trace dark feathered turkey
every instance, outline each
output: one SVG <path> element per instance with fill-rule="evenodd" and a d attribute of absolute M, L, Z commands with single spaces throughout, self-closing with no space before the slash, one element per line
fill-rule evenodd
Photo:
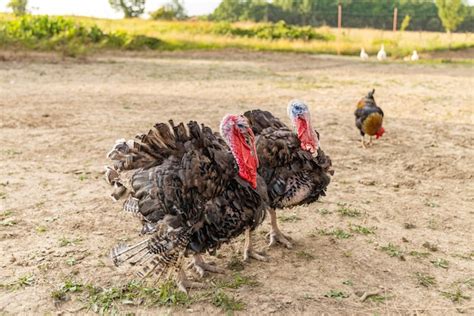
<path fill-rule="evenodd" d="M 364 140 L 366 134 L 370 136 L 369 145 L 373 144 L 372 143 L 372 136 L 376 136 L 376 139 L 380 138 L 384 133 L 385 131 L 382 126 L 384 114 L 382 110 L 376 103 L 374 98 L 374 94 L 375 90 L 373 89 L 367 96 L 363 98 L 358 102 L 357 107 L 354 113 L 355 117 L 355 123 L 360 132 L 362 145 L 365 149 L 366 145 Z"/>
<path fill-rule="evenodd" d="M 271 208 L 269 212 L 271 216 L 272 231 L 270 235 L 270 246 L 278 241 L 291 248 L 291 244 L 280 231 L 277 225 L 275 210 L 297 205 L 307 204 L 318 200 L 320 196 L 324 196 L 332 174 L 331 161 L 319 146 L 319 135 L 312 128 L 308 110 L 305 104 L 299 101 L 293 101 L 290 105 L 290 117 L 295 124 L 296 133 L 269 112 L 260 110 L 249 111 L 243 114 L 250 120 L 253 131 L 257 137 L 257 151 L 260 161 L 259 173 L 264 179 L 267 185 L 268 194 Z"/>
<path fill-rule="evenodd" d="M 144 266 L 144 276 L 153 271 L 161 272 L 172 266 L 179 266 L 181 258 L 188 250 L 195 254 L 195 263 L 201 271 L 207 270 L 219 272 L 202 262 L 201 253 L 218 249 L 221 245 L 238 236 L 245 231 L 255 229 L 264 219 L 267 200 L 265 182 L 257 176 L 258 161 L 255 150 L 254 137 L 246 119 L 241 116 L 228 115 L 223 121 L 221 127 L 223 138 L 204 125 L 200 126 L 194 121 L 189 122 L 187 130 L 183 123 L 176 126 L 170 120 L 171 130 L 168 124 L 158 123 L 145 135 L 141 135 L 130 141 L 119 140 L 108 155 L 113 162 L 113 166 L 108 168 L 106 178 L 109 183 L 115 186 L 114 199 L 125 197 L 124 209 L 139 216 L 146 225 L 144 229 L 156 231 L 154 236 L 149 240 L 130 247 L 119 246 L 112 251 L 112 256 L 116 265 L 126 261 Z M 183 290 L 189 284 L 184 278 L 184 273 L 180 270 L 178 274 L 178 283 Z M 244 253 L 248 256 L 254 255 L 249 245 Z"/>

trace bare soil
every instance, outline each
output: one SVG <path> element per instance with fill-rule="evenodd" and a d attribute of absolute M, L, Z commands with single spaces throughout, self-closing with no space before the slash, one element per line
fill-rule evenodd
<path fill-rule="evenodd" d="M 120 203 L 113 203 L 109 196 L 110 190 L 103 178 L 106 153 L 117 139 L 146 131 L 156 122 L 172 118 L 176 121 L 198 120 L 216 128 L 224 114 L 259 108 L 269 110 L 286 121 L 286 105 L 292 97 L 306 100 L 312 112 L 313 124 L 319 131 L 323 148 L 333 159 L 335 174 L 325 197 L 317 203 L 280 212 L 282 230 L 293 238 L 296 247 L 291 250 L 278 247 L 265 250 L 271 261 L 246 263 L 241 274 L 259 283 L 255 286 L 246 285 L 236 289 L 226 289 L 226 293 L 246 303 L 242 314 L 407 314 L 448 315 L 474 312 L 474 83 L 472 66 L 361 62 L 357 59 L 291 54 L 251 53 L 226 51 L 95 56 L 79 61 L 50 58 L 1 58 L 0 67 L 0 314 L 92 313 L 78 295 L 72 294 L 67 302 L 56 305 L 50 295 L 69 278 L 103 287 L 119 286 L 135 278 L 125 270 L 115 268 L 107 256 L 112 246 L 123 240 L 139 240 L 139 223 L 122 212 Z M 385 135 L 369 149 L 361 149 L 353 118 L 354 104 L 372 88 L 376 89 L 375 98 L 385 112 Z M 121 313 L 153 314 L 176 313 L 215 314 L 224 312 L 205 299 L 186 307 L 167 307 L 115 304 L 115 310 Z M 206 257 L 225 267 L 233 255 L 242 249 L 242 238 L 220 249 L 218 257 Z M 267 222 L 256 232 L 256 247 L 264 250 L 269 226 Z M 230 270 L 225 276 L 207 276 L 204 281 L 233 278 L 234 272 Z M 360 296 L 371 291 L 379 294 L 361 302 Z M 422 286 L 420 275 L 434 277 Z"/>

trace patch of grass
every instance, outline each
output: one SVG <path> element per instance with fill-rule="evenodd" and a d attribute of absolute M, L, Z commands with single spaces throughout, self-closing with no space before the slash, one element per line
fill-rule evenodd
<path fill-rule="evenodd" d="M 2 287 L 6 288 L 8 290 L 13 291 L 27 287 L 35 284 L 35 279 L 34 275 L 30 274 L 26 274 L 18 278 L 18 279 L 11 283 L 7 284 L 3 284 Z"/>
<path fill-rule="evenodd" d="M 347 239 L 353 236 L 353 235 L 339 228 L 338 228 L 331 231 L 330 231 L 323 229 L 319 230 L 319 234 L 321 235 L 328 236 L 332 236 L 338 239 Z"/>
<path fill-rule="evenodd" d="M 240 256 L 236 254 L 233 254 L 231 258 L 227 264 L 227 268 L 233 271 L 241 271 L 245 269 L 245 267 L 243 261 L 242 261 Z"/>
<path fill-rule="evenodd" d="M 232 296 L 230 296 L 222 290 L 218 289 L 220 290 L 215 291 L 212 297 L 211 302 L 214 306 L 221 308 L 227 313 L 235 311 L 239 311 L 244 310 L 245 306 L 245 305 L 242 301 L 237 299 Z"/>
<path fill-rule="evenodd" d="M 411 251 L 408 254 L 411 256 L 418 258 L 425 258 L 430 256 L 431 254 L 427 252 Z"/>
<path fill-rule="evenodd" d="M 403 251 L 397 246 L 391 243 L 390 243 L 386 246 L 384 246 L 380 248 L 381 250 L 385 252 L 391 257 L 396 257 L 401 259 L 402 261 L 404 257 L 403 255 Z"/>
<path fill-rule="evenodd" d="M 419 272 L 416 272 L 415 275 L 416 278 L 418 283 L 419 284 L 425 287 L 430 287 L 436 285 L 436 280 L 433 276 Z"/>
<path fill-rule="evenodd" d="M 434 266 L 439 268 L 448 269 L 449 267 L 449 262 L 446 260 L 442 258 L 438 258 L 430 261 Z"/>
<path fill-rule="evenodd" d="M 0 218 L 1 220 L 5 219 L 13 214 L 13 211 L 7 210 L 0 212 Z"/>
<path fill-rule="evenodd" d="M 449 299 L 454 303 L 459 303 L 463 301 L 464 300 L 470 300 L 471 298 L 471 297 L 463 293 L 461 289 L 459 288 L 457 288 L 455 292 L 442 291 L 441 294 L 445 297 Z"/>
<path fill-rule="evenodd" d="M 386 302 L 384 301 L 388 299 L 388 297 L 383 295 L 377 294 L 376 294 L 368 297 L 367 300 L 370 301 L 377 303 L 381 303 Z"/>
<path fill-rule="evenodd" d="M 305 251 L 298 251 L 296 254 L 296 256 L 307 261 L 311 261 L 315 259 L 314 255 L 312 255 L 312 254 Z"/>
<path fill-rule="evenodd" d="M 348 294 L 343 292 L 344 291 L 336 290 L 331 290 L 325 294 L 324 293 L 324 297 L 340 299 L 348 298 L 349 296 Z"/>
<path fill-rule="evenodd" d="M 88 306 L 92 311 L 99 313 L 106 313 L 110 311 L 116 311 L 119 304 L 136 305 L 144 304 L 147 305 L 172 306 L 186 306 L 190 304 L 191 298 L 183 292 L 179 291 L 174 282 L 168 281 L 161 284 L 159 288 L 152 288 L 145 286 L 142 282 L 132 281 L 121 287 L 102 288 L 91 285 L 86 285 L 85 289 L 87 290 L 86 298 Z"/>
<path fill-rule="evenodd" d="M 0 199 L 6 199 L 7 195 L 5 192 L 0 192 Z"/>
<path fill-rule="evenodd" d="M 246 276 L 242 276 L 241 274 L 237 273 L 235 274 L 234 274 L 231 280 L 218 281 L 216 284 L 217 289 L 218 288 L 224 288 L 237 289 L 245 285 L 252 287 L 257 287 L 260 283 L 257 281 L 252 279 L 252 277 Z"/>
<path fill-rule="evenodd" d="M 405 229 L 412 229 L 416 228 L 416 225 L 411 223 L 404 223 L 404 225 L 403 225 Z"/>
<path fill-rule="evenodd" d="M 333 212 L 325 208 L 320 208 L 322 209 L 318 209 L 318 211 L 321 215 L 325 215 L 332 214 Z"/>
<path fill-rule="evenodd" d="M 337 211 L 341 216 L 352 217 L 358 217 L 362 215 L 362 212 L 354 208 L 352 208 L 345 203 L 337 203 L 338 207 Z"/>
<path fill-rule="evenodd" d="M 359 234 L 366 235 L 375 234 L 375 227 L 370 228 L 358 225 L 354 225 L 350 224 L 349 227 L 351 232 L 354 232 Z"/>
<path fill-rule="evenodd" d="M 278 217 L 279 221 L 284 222 L 293 222 L 293 223 L 298 221 L 302 219 L 295 214 L 290 214 L 292 215 L 281 215 Z"/>
<path fill-rule="evenodd" d="M 70 279 L 68 279 L 57 290 L 52 291 L 50 295 L 56 305 L 68 300 L 68 293 L 79 293 L 83 291 L 83 284 L 74 281 Z"/>
<path fill-rule="evenodd" d="M 87 175 L 86 174 L 82 174 L 79 176 L 79 180 L 82 181 L 84 181 L 88 179 Z"/>
<path fill-rule="evenodd" d="M 63 237 L 59 239 L 59 247 L 65 247 L 71 245 L 76 245 L 83 241 L 81 240 L 83 239 L 79 238 L 69 239 L 65 237 Z"/>
<path fill-rule="evenodd" d="M 465 260 L 474 260 L 474 251 L 464 254 L 452 254 L 453 257 L 457 257 Z"/>
<path fill-rule="evenodd" d="M 68 257 L 70 258 L 66 259 L 66 264 L 70 266 L 73 266 L 77 264 L 78 263 L 76 259 L 73 257 Z"/>
<path fill-rule="evenodd" d="M 0 221 L 0 226 L 9 227 L 16 225 L 18 222 L 15 220 L 10 218 L 6 218 Z"/>

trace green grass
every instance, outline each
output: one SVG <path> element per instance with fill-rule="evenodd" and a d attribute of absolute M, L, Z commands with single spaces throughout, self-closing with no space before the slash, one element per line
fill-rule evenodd
<path fill-rule="evenodd" d="M 227 268 L 230 270 L 235 271 L 241 271 L 245 269 L 245 267 L 243 261 L 242 261 L 240 256 L 234 253 L 227 264 Z"/>
<path fill-rule="evenodd" d="M 449 262 L 446 260 L 442 258 L 436 258 L 438 259 L 431 260 L 431 262 L 434 266 L 439 268 L 448 269 L 449 267 Z"/>
<path fill-rule="evenodd" d="M 416 272 L 415 275 L 415 277 L 418 283 L 419 284 L 425 287 L 430 287 L 436 285 L 436 278 L 430 275 L 418 272 Z"/>
<path fill-rule="evenodd" d="M 52 291 L 50 295 L 56 305 L 61 303 L 70 299 L 72 294 L 77 295 L 79 299 L 88 309 L 101 314 L 118 314 L 122 305 L 126 305 L 167 306 L 186 306 L 192 303 L 192 298 L 177 289 L 176 285 L 172 282 L 168 281 L 163 283 L 158 287 L 148 287 L 145 283 L 137 281 L 133 281 L 121 286 L 114 286 L 106 288 L 96 286 L 92 284 L 86 284 L 68 279 L 57 289 Z"/>
<path fill-rule="evenodd" d="M 230 313 L 234 311 L 239 311 L 244 310 L 246 304 L 242 302 L 242 301 L 231 296 L 222 290 L 218 289 L 220 290 L 215 291 L 212 297 L 211 303 L 215 306 L 223 309 L 226 313 Z"/>
<path fill-rule="evenodd" d="M 16 280 L 10 283 L 4 284 L 0 284 L 0 287 L 2 287 L 8 290 L 13 291 L 17 290 L 34 285 L 36 281 L 34 275 L 30 274 L 27 274 L 20 277 Z"/>
<path fill-rule="evenodd" d="M 370 228 L 358 225 L 356 225 L 350 224 L 349 227 L 350 231 L 356 233 L 364 235 L 368 235 L 375 234 L 375 227 Z"/>
<path fill-rule="evenodd" d="M 59 239 L 59 247 L 65 247 L 71 245 L 76 245 L 83 241 L 82 240 L 81 238 L 77 238 L 69 239 L 65 237 L 63 237 Z"/>
<path fill-rule="evenodd" d="M 5 43 L 3 47 L 43 50 L 63 51 L 72 56 L 76 56 L 91 51 L 116 49 L 125 50 L 212 50 L 229 48 L 262 51 L 293 52 L 348 55 L 358 56 L 362 46 L 373 57 L 380 48 L 380 44 L 384 41 L 389 57 L 400 58 L 408 55 L 415 49 L 422 53 L 447 50 L 450 45 L 452 50 L 474 47 L 474 40 L 464 34 L 453 33 L 450 38 L 446 33 L 424 32 L 392 32 L 384 30 L 364 29 L 343 29 L 341 33 L 336 29 L 325 27 L 314 28 L 308 27 L 296 27 L 277 24 L 233 23 L 216 23 L 204 21 L 157 21 L 138 19 L 129 19 L 115 20 L 80 17 L 65 17 L 76 24 L 80 23 L 87 32 L 81 31 L 78 37 L 76 31 L 56 36 L 41 42 L 28 41 L 23 44 L 9 40 L 0 34 L 0 42 Z M 10 14 L 0 14 L 0 28 L 7 23 L 18 20 Z"/>
<path fill-rule="evenodd" d="M 338 203 L 338 207 L 337 211 L 341 216 L 350 217 L 358 217 L 362 215 L 362 212 L 354 208 L 352 208 L 348 205 L 345 203 Z"/>
<path fill-rule="evenodd" d="M 457 288 L 454 292 L 444 291 L 441 292 L 441 294 L 445 297 L 449 299 L 454 303 L 459 303 L 463 301 L 464 300 L 470 300 L 471 298 L 469 295 L 465 294 L 464 293 L 460 288 Z"/>
<path fill-rule="evenodd" d="M 389 244 L 380 248 L 380 249 L 386 253 L 391 257 L 395 257 L 399 258 L 403 260 L 403 251 L 397 246 L 391 243 L 389 243 Z"/>
<path fill-rule="evenodd" d="M 219 288 L 224 288 L 237 289 L 243 286 L 246 286 L 255 287 L 261 284 L 257 281 L 248 276 L 244 276 L 238 273 L 235 273 L 230 280 L 221 280 L 216 282 L 216 287 Z"/>
<path fill-rule="evenodd" d="M 353 236 L 353 235 L 348 232 L 347 232 L 342 229 L 338 228 L 333 230 L 332 231 L 324 229 L 321 229 L 317 232 L 321 235 L 326 236 L 332 236 L 338 239 L 347 239 Z"/>
<path fill-rule="evenodd" d="M 279 221 L 284 222 L 292 222 L 292 223 L 302 220 L 295 214 L 291 214 L 289 215 L 281 215 L 278 217 Z"/>
<path fill-rule="evenodd" d="M 341 299 L 348 298 L 349 296 L 348 294 L 342 291 L 338 290 L 331 290 L 324 295 L 324 296 L 330 298 Z"/>

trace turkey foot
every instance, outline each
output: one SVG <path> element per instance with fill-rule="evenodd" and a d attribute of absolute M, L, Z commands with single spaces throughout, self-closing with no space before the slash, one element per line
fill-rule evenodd
<path fill-rule="evenodd" d="M 276 213 L 274 209 L 272 209 L 267 212 L 270 214 L 271 226 L 272 227 L 271 232 L 266 235 L 270 237 L 269 247 L 276 245 L 277 243 L 278 242 L 285 245 L 289 250 L 293 247 L 292 243 L 288 240 L 289 238 L 283 235 L 278 227 Z"/>
<path fill-rule="evenodd" d="M 278 229 L 274 229 L 266 236 L 269 236 L 270 240 L 268 247 L 269 246 L 270 247 L 275 245 L 278 243 L 279 243 L 283 244 L 286 248 L 290 249 L 294 247 L 293 246 L 291 242 L 287 239 L 291 239 L 290 238 L 286 236 Z"/>
<path fill-rule="evenodd" d="M 194 270 L 198 273 L 201 278 L 204 277 L 206 271 L 213 273 L 221 273 L 221 274 L 225 273 L 225 269 L 216 266 L 212 263 L 206 263 L 203 258 L 201 254 L 195 254 L 193 257 L 193 261 L 189 264 L 188 268 L 194 268 Z"/>
<path fill-rule="evenodd" d="M 178 289 L 186 294 L 188 294 L 188 289 L 193 288 L 207 288 L 207 285 L 206 285 L 202 283 L 190 281 L 186 276 L 183 270 L 181 268 L 178 272 L 176 282 Z"/>
<path fill-rule="evenodd" d="M 262 254 L 253 250 L 253 246 L 251 240 L 251 231 L 248 227 L 245 233 L 245 243 L 244 250 L 243 259 L 245 262 L 249 262 L 251 257 L 252 258 L 261 261 L 268 261 L 268 258 L 266 257 Z"/>

